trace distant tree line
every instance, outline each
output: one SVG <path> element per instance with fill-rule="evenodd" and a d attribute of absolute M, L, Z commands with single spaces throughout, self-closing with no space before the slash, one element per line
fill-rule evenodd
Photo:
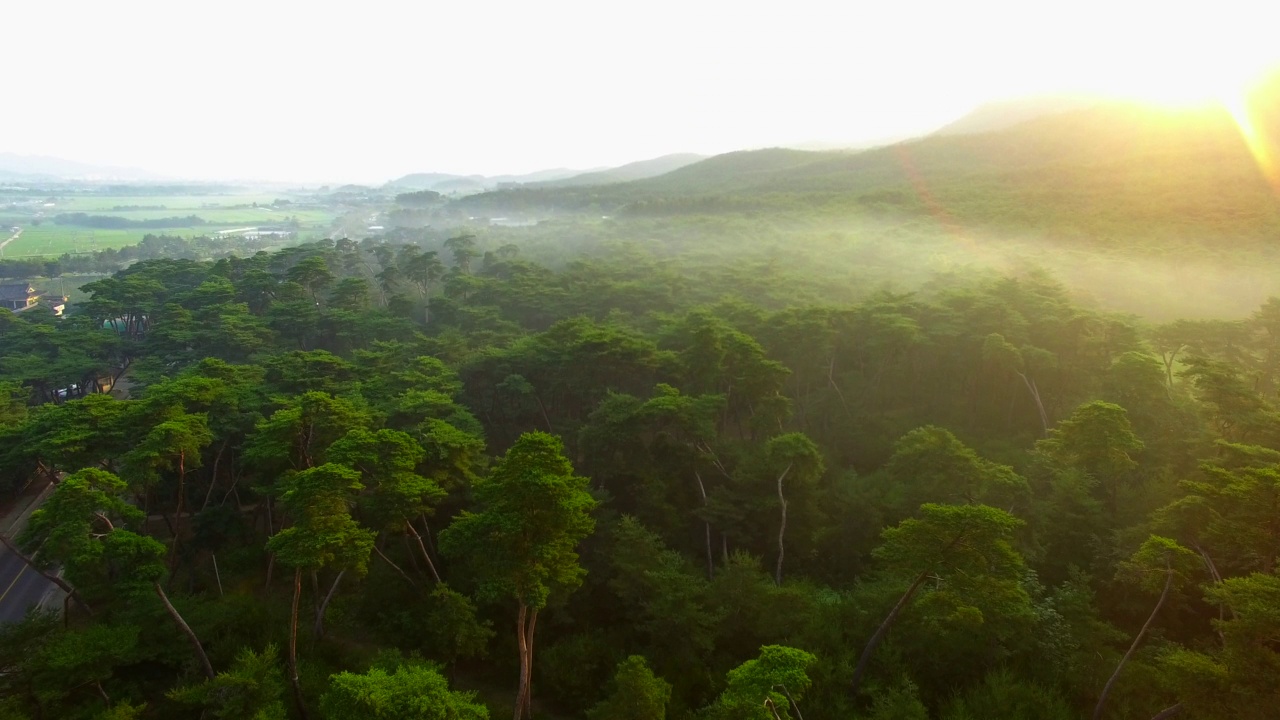
<path fill-rule="evenodd" d="M 413 207 L 419 207 L 433 205 L 439 202 L 442 197 L 440 193 L 429 190 L 403 193 L 395 195 L 395 203 L 399 205 Z"/>
<path fill-rule="evenodd" d="M 62 213 L 53 218 L 54 224 L 69 225 L 101 229 L 130 229 L 134 228 L 155 229 L 202 226 L 207 224 L 206 220 L 194 215 L 182 217 L 175 216 L 171 217 L 136 220 L 116 216 L 102 215 L 91 215 L 84 213 Z"/>

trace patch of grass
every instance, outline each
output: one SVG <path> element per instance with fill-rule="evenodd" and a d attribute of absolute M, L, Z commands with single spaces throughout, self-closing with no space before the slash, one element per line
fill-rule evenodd
<path fill-rule="evenodd" d="M 40 256 L 56 257 L 66 253 L 84 253 L 136 244 L 149 232 L 158 232 L 138 229 L 118 229 L 105 230 L 56 225 L 46 220 L 38 226 L 28 225 L 29 221 L 12 218 L 0 219 L 0 226 L 22 225 L 23 229 L 22 235 L 4 249 L 3 256 L 9 258 Z"/>

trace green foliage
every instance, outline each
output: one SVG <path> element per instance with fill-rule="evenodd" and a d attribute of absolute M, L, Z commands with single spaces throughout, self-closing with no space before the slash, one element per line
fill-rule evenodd
<path fill-rule="evenodd" d="M 589 711 L 586 716 L 591 720 L 665 720 L 667 704 L 671 695 L 671 685 L 653 674 L 642 656 L 633 655 L 619 663 L 613 682 L 613 692 Z"/>
<path fill-rule="evenodd" d="M 432 590 L 427 602 L 425 617 L 427 644 L 433 655 L 449 662 L 455 662 L 461 659 L 482 657 L 486 654 L 489 641 L 495 636 L 491 622 L 478 617 L 475 605 L 470 598 L 442 584 Z"/>
<path fill-rule="evenodd" d="M 904 520 L 895 527 L 885 529 L 882 534 L 883 543 L 873 553 L 888 572 L 909 576 L 924 572 L 945 573 L 950 579 L 947 586 L 981 595 L 989 595 L 1000 581 L 1014 593 L 1024 593 L 1019 586 L 1024 561 L 1011 545 L 1013 534 L 1023 523 L 1002 510 L 980 505 L 949 505 L 925 504 L 919 508 L 919 517 Z"/>
<path fill-rule="evenodd" d="M 1192 546 L 1201 548 L 1213 561 L 1217 572 L 1235 574 L 1256 571 L 1273 572 L 1280 556 L 1280 466 L 1280 452 L 1263 447 L 1220 443 L 1219 448 L 1220 459 L 1202 464 L 1198 477 L 1180 483 L 1184 495 L 1155 513 L 1154 518 L 1159 526 Z"/>
<path fill-rule="evenodd" d="M 902 515 L 912 514 L 924 503 L 975 503 L 1013 509 L 1025 506 L 1029 495 L 1028 483 L 1009 467 L 984 460 L 945 429 L 929 426 L 913 430 L 897 441 L 893 455 L 884 469 L 888 501 Z"/>
<path fill-rule="evenodd" d="M 16 426 L 21 424 L 25 420 L 27 413 L 27 405 L 26 400 L 29 394 L 18 382 L 0 382 L 0 428 Z"/>
<path fill-rule="evenodd" d="M 1050 433 L 1049 438 L 1037 443 L 1037 450 L 1066 465 L 1076 466 L 1101 481 L 1130 472 L 1136 465 L 1130 454 L 1143 449 L 1143 443 L 1132 434 L 1125 409 L 1109 403 L 1093 402 L 1077 408 L 1070 417 L 1062 421 Z"/>
<path fill-rule="evenodd" d="M 201 465 L 201 451 L 212 442 L 213 436 L 209 429 L 207 416 L 178 413 L 152 427 L 150 431 L 124 459 L 124 464 L 138 479 L 138 485 L 154 484 L 161 470 L 194 470 Z"/>
<path fill-rule="evenodd" d="M 329 447 L 326 455 L 334 462 L 358 469 L 370 491 L 361 499 L 367 522 L 379 529 L 396 530 L 403 528 L 405 523 L 423 514 L 429 514 L 446 493 L 433 481 L 414 473 L 415 468 L 425 459 L 426 451 L 409 435 L 399 431 L 383 429 L 373 432 L 356 427 Z"/>
<path fill-rule="evenodd" d="M 106 533 L 118 524 L 139 522 L 142 518 L 142 512 L 122 498 L 128 486 L 120 478 L 103 470 L 85 469 L 65 478 L 40 508 L 32 513 L 27 527 L 19 539 L 19 544 L 32 553 L 38 548 L 42 559 L 62 565 L 69 581 L 78 586 L 102 579 L 103 563 L 106 547 L 102 539 L 115 533 Z"/>
<path fill-rule="evenodd" d="M 313 706 L 334 674 L 324 711 L 340 718 L 439 712 L 453 701 L 443 675 L 487 693 L 515 674 L 501 647 L 528 646 L 520 661 L 541 687 L 539 713 L 602 717 L 747 717 L 800 716 L 768 678 L 781 674 L 808 719 L 1084 716 L 1130 644 L 1135 648 L 1106 709 L 1115 716 L 1148 717 L 1181 701 L 1186 716 L 1264 718 L 1275 703 L 1272 617 L 1280 457 L 1280 300 L 1238 320 L 1179 321 L 1156 327 L 1100 308 L 1146 308 L 1155 319 L 1213 311 L 1194 284 L 1213 273 L 1166 222 L 1143 220 L 1143 237 L 1198 270 L 1161 294 L 1159 265 L 1116 284 L 1079 279 L 1123 267 L 1130 248 L 1098 260 L 1076 252 L 1088 239 L 1077 229 L 1036 246 L 1037 227 L 1062 229 L 1062 216 L 1032 217 L 1031 203 L 992 206 L 994 195 L 1025 197 L 1026 176 L 998 186 L 990 168 L 950 186 L 936 156 L 917 165 L 951 218 L 1022 217 L 1016 243 L 985 233 L 978 244 L 939 239 L 903 180 L 901 159 L 881 152 L 858 158 L 771 151 L 720 160 L 657 182 L 581 194 L 590 219 L 558 217 L 527 228 L 440 229 L 468 200 L 391 211 L 384 236 L 309 243 L 246 257 L 197 258 L 227 249 L 216 241 L 151 242 L 171 253 L 92 284 L 66 319 L 0 312 L 0 483 L 15 489 L 33 480 L 58 482 L 17 544 L 41 569 L 60 568 L 95 614 L 70 606 L 67 631 L 39 617 L 0 633 L 2 716 L 89 718 L 108 713 L 280 718 L 283 679 L 270 648 L 288 643 L 297 599 L 301 695 Z M 167 589 L 208 647 L 216 677 L 193 685 L 187 651 L 156 598 Z M 862 162 L 885 173 L 854 200 L 823 194 Z M 1228 206 L 1246 184 L 1226 182 L 1209 198 L 1183 198 L 1182 218 Z M 1030 178 L 1088 143 L 1066 144 L 1051 152 L 1011 151 Z M 654 185 L 715 182 L 738 196 L 670 197 Z M 1053 166 L 1060 197 L 1102 196 L 1068 169 Z M 973 138 L 950 145 L 971 161 L 1008 150 Z M 1232 279 L 1243 298 L 1272 263 L 1262 257 Z M 1021 255 L 1003 275 L 979 266 L 1007 244 Z M 800 184 L 794 196 L 763 196 L 758 188 L 784 175 Z M 1123 218 L 1140 217 L 1158 201 L 1127 191 Z M 1115 228 L 1126 220 L 1074 211 L 1070 223 Z M 432 677 L 390 647 L 442 661 Z M 851 673 L 869 646 L 866 680 L 850 692 Z M 280 592 L 285 566 L 301 588 L 292 599 Z M 512 606 L 524 606 L 517 643 L 509 635 Z M 1070 269 L 1054 267 L 1058 245 L 1073 248 Z M 1058 283 L 1024 258 L 1048 264 L 1071 284 Z M 1174 157 L 1188 149 L 1137 133 Z M 99 391 L 123 371 L 118 400 Z M 1149 616 L 1154 631 L 1136 644 L 1133 631 Z M 1213 256 L 1240 251 L 1225 235 Z M 1170 602 L 1151 613 L 1167 581 Z M 59 272 L 87 261 L 68 255 Z"/>
<path fill-rule="evenodd" d="M 351 516 L 349 507 L 355 493 L 363 488 L 358 471 L 329 462 L 291 475 L 281 482 L 280 503 L 296 522 L 270 538 L 267 545 L 283 565 L 305 570 L 315 570 L 325 567 L 349 568 L 364 573 L 372 549 L 374 532 L 361 528 Z"/>
<path fill-rule="evenodd" d="M 1203 564 L 1196 554 L 1172 539 L 1151 535 L 1132 556 L 1118 565 L 1117 578 L 1153 594 L 1160 594 L 1168 579 L 1172 579 L 1173 588 L 1186 587 L 1203 573 Z"/>
<path fill-rule="evenodd" d="M 349 718 L 383 718 L 390 720 L 487 720 L 489 714 L 486 708 L 475 701 L 474 694 L 450 690 L 444 677 L 432 667 L 414 664 L 398 667 L 392 674 L 376 667 L 362 674 L 344 672 L 331 676 L 329 689 L 322 698 L 321 707 L 326 716 L 335 720 Z"/>
<path fill-rule="evenodd" d="M 83 693 L 86 687 L 100 688 L 131 672 L 131 667 L 145 657 L 145 649 L 139 646 L 140 627 L 122 624 L 102 624 L 86 628 L 64 629 L 54 614 L 34 610 L 22 621 L 0 625 L 0 695 L 10 699 L 8 706 L 0 705 L 0 717 L 38 717 L 43 716 L 90 717 L 103 707 L 98 695 Z"/>
<path fill-rule="evenodd" d="M 758 658 L 747 661 L 728 673 L 727 687 L 714 704 L 704 711 L 705 717 L 720 720 L 770 720 L 775 716 L 787 719 L 795 718 L 790 701 L 799 701 L 810 684 L 806 669 L 817 659 L 812 654 L 790 647 L 772 645 L 762 647 Z"/>
<path fill-rule="evenodd" d="M 1078 713 L 1060 696 L 1051 689 L 1019 679 L 1006 668 L 988 674 L 978 686 L 970 688 L 947 703 L 940 716 L 940 720 L 979 720 L 997 717 L 1013 720 L 1071 720 L 1078 717 Z"/>
<path fill-rule="evenodd" d="M 928 720 L 929 716 L 928 710 L 919 698 L 919 691 L 915 684 L 904 678 L 893 685 L 875 692 L 870 710 L 866 717 L 870 720 Z"/>
<path fill-rule="evenodd" d="M 1144 445 L 1133 433 L 1125 409 L 1110 403 L 1095 401 L 1081 406 L 1051 430 L 1047 438 L 1036 443 L 1036 451 L 1061 468 L 1079 473 L 1096 487 L 1094 494 L 1112 514 L 1121 510 L 1122 493 L 1129 489 L 1137 463 L 1131 455 L 1144 449 Z"/>
<path fill-rule="evenodd" d="M 312 467 L 322 462 L 324 450 L 352 429 L 369 425 L 369 414 L 351 401 L 314 391 L 298 396 L 258 425 L 245 447 L 246 459 L 264 469 L 282 472 L 288 468 L 299 470 Z"/>
<path fill-rule="evenodd" d="M 1227 609 L 1223 618 L 1213 621 L 1221 635 L 1222 647 L 1209 652 L 1200 652 L 1183 648 L 1171 648 L 1160 658 L 1176 682 L 1178 697 L 1193 716 L 1216 720 L 1230 718 L 1260 720 L 1273 714 L 1280 695 L 1274 682 L 1275 673 L 1280 672 L 1280 655 L 1273 641 L 1280 628 L 1280 577 L 1256 573 L 1249 576 L 1230 578 L 1206 590 L 1206 599 Z"/>
<path fill-rule="evenodd" d="M 479 512 L 464 511 L 440 536 L 442 550 L 448 555 L 469 559 L 487 598 L 511 597 L 532 608 L 542 607 L 553 589 L 571 590 L 581 583 L 584 572 L 578 563 L 577 544 L 595 528 L 590 513 L 596 503 L 586 491 L 587 479 L 575 476 L 559 439 L 545 433 L 524 433 L 473 491 L 483 510 Z"/>
<path fill-rule="evenodd" d="M 176 688 L 166 693 L 169 699 L 186 704 L 200 707 L 213 718 L 260 720 L 283 720 L 286 716 L 283 701 L 285 687 L 276 647 L 269 643 L 260 654 L 247 647 L 241 649 L 229 670 L 220 673 L 213 679 L 200 684 Z"/>

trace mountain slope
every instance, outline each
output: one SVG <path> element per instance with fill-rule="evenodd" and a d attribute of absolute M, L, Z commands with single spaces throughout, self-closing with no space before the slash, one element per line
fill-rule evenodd
<path fill-rule="evenodd" d="M 1109 237 L 1136 232 L 1182 237 L 1202 237 L 1208 232 L 1280 239 L 1280 204 L 1230 115 L 1223 108 L 1169 111 L 1122 103 L 1109 103 L 1035 118 L 998 131 L 973 134 L 942 134 L 857 153 L 769 150 L 725 154 L 653 178 L 597 188 L 519 189 L 470 197 L 471 210 L 671 213 L 776 210 L 921 214 L 956 226 L 1042 231 L 1078 236 Z"/>
<path fill-rule="evenodd" d="M 0 153 L 0 178 L 11 180 L 38 180 L 47 181 L 52 179 L 75 180 L 111 180 L 134 181 L 157 180 L 160 176 L 135 168 L 130 168 L 96 165 L 46 156 L 22 155 L 11 153 Z"/>
<path fill-rule="evenodd" d="M 385 188 L 398 191 L 431 190 L 444 193 L 475 193 L 509 184 L 548 182 L 581 174 L 580 170 L 558 168 L 532 172 L 527 174 L 490 176 L 478 175 L 462 175 L 443 173 L 415 173 L 403 176 L 387 183 Z"/>
<path fill-rule="evenodd" d="M 985 104 L 956 120 L 935 131 L 932 135 L 962 135 L 992 132 L 1006 129 L 1035 119 L 1098 106 L 1102 101 L 1095 97 L 1079 95 L 1052 95 L 999 101 Z"/>
<path fill-rule="evenodd" d="M 657 158 L 629 163 L 624 165 L 599 171 L 579 174 L 565 178 L 529 183 L 535 187 L 572 187 L 602 185 L 632 181 L 662 175 L 705 159 L 706 156 L 689 153 L 664 155 Z"/>

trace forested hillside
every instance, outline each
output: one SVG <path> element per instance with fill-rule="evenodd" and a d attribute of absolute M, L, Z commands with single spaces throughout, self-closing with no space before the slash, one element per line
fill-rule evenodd
<path fill-rule="evenodd" d="M 92 296 L 67 318 L 0 312 L 0 476 L 10 497 L 29 481 L 54 487 L 12 546 L 70 593 L 63 616 L 37 612 L 0 630 L 0 718 L 576 718 L 869 719 L 1266 718 L 1275 716 L 1280 552 L 1280 299 L 1237 319 L 1149 321 L 1079 302 L 1071 289 L 1034 267 L 940 273 L 899 261 L 917 249 L 822 236 L 805 245 L 762 220 L 747 237 L 708 223 L 708 239 L 635 220 L 652 243 L 598 239 L 605 226 L 545 225 L 520 246 L 509 231 L 402 242 L 337 240 L 219 260 L 148 259 L 84 288 Z M 760 155 L 775 172 L 822 187 L 830 168 L 899 156 L 896 148 L 875 156 Z M 93 392 L 119 379 L 115 395 Z M 962 162 L 984 153 L 979 139 Z"/>
<path fill-rule="evenodd" d="M 790 212 L 834 217 L 852 212 L 932 218 L 944 224 L 989 233 L 1044 236 L 1091 247 L 1135 247 L 1158 253 L 1166 245 L 1261 247 L 1280 234 L 1280 201 L 1231 115 L 1222 106 L 1173 111 L 1117 102 L 1041 116 L 1006 129 L 976 134 L 943 134 L 860 152 L 811 152 L 775 149 L 723 154 L 654 178 L 592 188 L 517 188 L 471 196 L 462 203 L 471 213 L 559 213 L 591 210 L 637 216 L 663 216 L 709 212 L 753 215 Z M 1254 124 L 1263 128 L 1280 126 L 1280 110 L 1260 113 Z"/>

